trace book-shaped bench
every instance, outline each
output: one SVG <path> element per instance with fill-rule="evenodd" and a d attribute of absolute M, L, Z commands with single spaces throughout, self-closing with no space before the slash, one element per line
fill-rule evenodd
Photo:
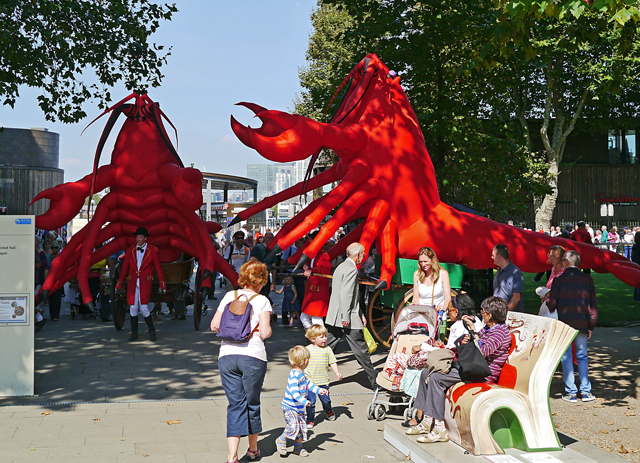
<path fill-rule="evenodd" d="M 450 440 L 456 443 L 475 455 L 490 455 L 504 453 L 504 448 L 516 448 L 526 451 L 561 450 L 561 445 L 555 430 L 549 403 L 549 392 L 551 380 L 561 358 L 577 333 L 575 329 L 557 320 L 527 314 L 510 312 L 506 322 L 511 332 L 512 344 L 508 359 L 497 384 L 473 383 L 459 383 L 448 389 L 445 401 L 445 421 Z"/>

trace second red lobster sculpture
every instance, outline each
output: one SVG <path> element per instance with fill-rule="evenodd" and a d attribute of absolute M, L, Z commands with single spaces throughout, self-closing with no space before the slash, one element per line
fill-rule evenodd
<path fill-rule="evenodd" d="M 134 93 L 103 113 L 113 111 L 103 132 L 96 151 L 93 173 L 75 182 L 67 183 L 46 190 L 37 195 L 31 203 L 46 198 L 51 201 L 49 210 L 36 218 L 36 227 L 50 231 L 66 224 L 80 211 L 88 196 L 109 187 L 109 192 L 100 200 L 90 223 L 75 234 L 59 256 L 53 261 L 51 270 L 43 286 L 45 296 L 59 288 L 76 275 L 85 304 L 92 305 L 93 301 L 89 290 L 88 275 L 91 265 L 135 243 L 134 231 L 140 226 L 146 227 L 150 234 L 149 242 L 159 249 L 161 262 L 172 262 L 179 258 L 182 252 L 197 258 L 202 272 L 202 287 L 210 287 L 211 282 L 209 277 L 215 268 L 236 284 L 238 274 L 216 252 L 209 234 L 220 230 L 221 226 L 214 222 L 203 222 L 196 213 L 202 205 L 202 172 L 193 168 L 185 168 L 166 132 L 161 119 L 164 115 L 157 104 L 147 96 Z M 98 168 L 100 156 L 110 131 L 122 112 L 127 118 L 116 140 L 110 164 Z M 109 240 L 101 249 L 94 247 Z M 124 104 L 131 99 L 135 100 L 134 104 Z"/>
<path fill-rule="evenodd" d="M 640 267 L 618 254 L 588 245 L 527 231 L 456 210 L 440 201 L 434 169 L 416 116 L 400 84 L 400 78 L 389 75 L 389 70 L 376 55 L 370 54 L 360 61 L 344 82 L 348 87 L 330 123 L 321 123 L 305 117 L 263 108 L 255 104 L 239 103 L 253 111 L 263 124 L 258 130 L 243 126 L 231 117 L 232 129 L 241 142 L 258 151 L 264 158 L 279 162 L 290 162 L 312 156 L 312 165 L 322 147 L 333 150 L 341 160 L 320 174 L 266 199 L 239 214 L 235 220 L 243 220 L 284 200 L 333 182 L 341 182 L 329 194 L 313 202 L 286 224 L 270 244 L 270 248 L 286 248 L 317 226 L 334 208 L 338 209 L 313 240 L 302 252 L 301 261 L 312 258 L 341 225 L 360 218 L 365 219 L 330 252 L 331 259 L 351 242 L 358 241 L 363 244 L 367 254 L 375 239 L 382 261 L 379 288 L 387 288 L 395 271 L 396 257 L 416 258 L 419 249 L 424 246 L 432 247 L 442 262 L 465 264 L 469 269 L 493 268 L 491 253 L 495 244 L 506 244 L 516 265 L 525 272 L 537 272 L 548 269 L 547 252 L 550 246 L 556 244 L 578 251 L 582 259 L 582 266 L 602 273 L 609 272 L 631 286 L 640 287 Z"/>

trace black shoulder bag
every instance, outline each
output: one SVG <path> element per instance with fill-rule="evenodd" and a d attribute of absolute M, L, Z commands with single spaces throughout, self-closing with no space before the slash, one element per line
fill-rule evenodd
<path fill-rule="evenodd" d="M 475 331 L 471 329 L 464 323 L 465 327 L 469 333 L 471 339 L 465 344 L 460 343 L 462 336 L 456 342 L 456 347 L 459 354 L 457 360 L 458 368 L 463 379 L 482 379 L 492 374 L 486 360 L 482 354 L 475 338 Z"/>

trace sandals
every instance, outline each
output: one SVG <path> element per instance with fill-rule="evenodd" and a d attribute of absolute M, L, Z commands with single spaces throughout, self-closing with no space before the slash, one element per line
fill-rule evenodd
<path fill-rule="evenodd" d="M 306 449 L 300 448 L 302 449 L 294 448 L 293 452 L 292 453 L 301 457 L 308 457 L 309 455 L 309 454 Z"/>
<path fill-rule="evenodd" d="M 248 449 L 246 454 L 245 456 L 251 461 L 255 461 L 261 458 L 261 454 L 259 449 L 258 449 L 255 451 Z"/>
<path fill-rule="evenodd" d="M 287 454 L 287 443 L 278 437 L 275 441 L 276 444 L 276 448 L 278 452 L 281 456 L 286 456 Z"/>
<path fill-rule="evenodd" d="M 410 427 L 410 428 L 405 431 L 405 434 L 410 435 L 412 435 L 429 434 L 430 430 L 428 429 L 421 422 L 415 426 Z"/>

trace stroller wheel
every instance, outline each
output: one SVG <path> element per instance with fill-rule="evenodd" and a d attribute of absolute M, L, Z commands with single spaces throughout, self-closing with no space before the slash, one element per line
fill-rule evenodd
<path fill-rule="evenodd" d="M 367 409 L 367 419 L 372 420 L 375 418 L 374 415 L 374 404 L 368 404 Z"/>
<path fill-rule="evenodd" d="M 414 416 L 416 411 L 417 410 L 411 407 L 408 407 L 404 410 L 403 417 L 405 421 L 405 422 L 409 422 Z"/>
<path fill-rule="evenodd" d="M 386 415 L 386 410 L 384 406 L 380 404 L 376 404 L 374 410 L 374 416 L 377 421 L 381 421 L 385 419 Z"/>

